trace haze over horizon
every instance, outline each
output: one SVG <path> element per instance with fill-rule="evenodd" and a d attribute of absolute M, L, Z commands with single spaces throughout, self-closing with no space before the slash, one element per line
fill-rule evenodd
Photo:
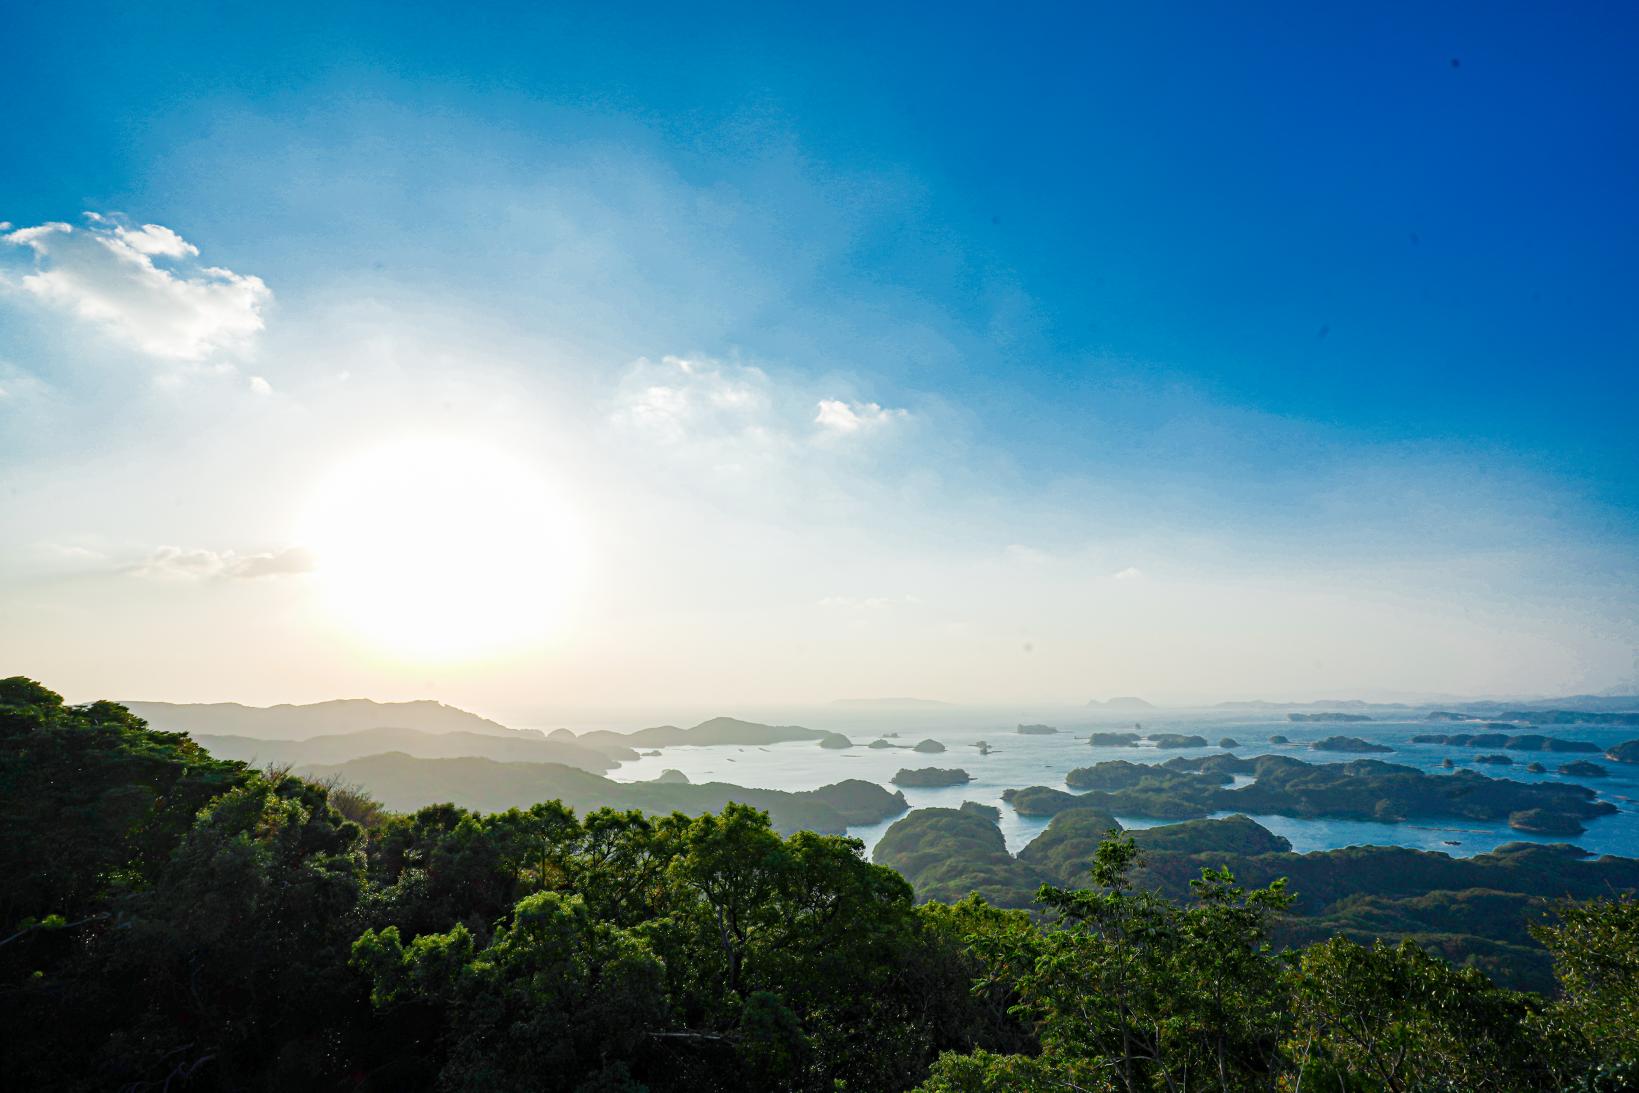
<path fill-rule="evenodd" d="M 292 5 L 163 19 L 118 4 L 13 11 L 15 50 L 0 78 L 16 132 L 0 163 L 0 662 L 72 697 L 266 703 L 428 697 L 505 719 L 533 709 L 749 711 L 900 694 L 970 705 L 1068 706 L 1120 694 L 1171 706 L 1239 699 L 1548 696 L 1639 690 L 1639 317 L 1632 257 L 1639 239 L 1631 34 L 1522 11 L 1420 11 L 1413 30 L 1389 13 L 1116 11 L 988 14 L 956 10 L 936 24 L 874 9 L 566 14 L 524 7 L 490 20 L 416 9 Z"/>

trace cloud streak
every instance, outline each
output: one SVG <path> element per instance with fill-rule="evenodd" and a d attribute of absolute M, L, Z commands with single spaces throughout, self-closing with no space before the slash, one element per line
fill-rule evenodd
<path fill-rule="evenodd" d="M 219 552 L 207 549 L 185 549 L 174 546 L 161 546 L 141 562 L 129 568 L 130 574 L 144 579 L 164 581 L 196 581 L 234 579 L 253 579 L 301 574 L 313 571 L 317 565 L 310 552 L 298 546 L 277 551 L 242 555 L 233 551 Z"/>
<path fill-rule="evenodd" d="M 646 359 L 633 363 L 617 393 L 613 423 L 664 445 L 744 439 L 765 447 L 794 446 L 809 440 L 874 432 L 911 418 L 908 410 L 886 408 L 873 401 L 850 401 L 834 398 L 817 399 L 789 381 L 779 382 L 758 367 L 702 358 L 667 356 L 658 365 Z M 805 423 L 804 416 L 809 405 L 817 410 Z"/>
<path fill-rule="evenodd" d="M 215 355 L 243 350 L 264 327 L 263 313 L 273 300 L 272 292 L 260 278 L 201 263 L 199 249 L 170 228 L 155 224 L 133 227 L 113 218 L 87 212 L 83 228 L 55 221 L 0 234 L 0 243 L 31 252 L 34 270 L 17 277 L 0 274 L 0 290 L 32 299 L 97 326 L 116 339 L 149 356 L 175 362 L 201 362 Z"/>
<path fill-rule="evenodd" d="M 909 417 L 908 411 L 901 409 L 887 409 L 874 402 L 851 402 L 835 399 L 821 399 L 817 405 L 818 411 L 813 421 L 822 429 L 835 434 L 850 434 L 879 429 Z"/>

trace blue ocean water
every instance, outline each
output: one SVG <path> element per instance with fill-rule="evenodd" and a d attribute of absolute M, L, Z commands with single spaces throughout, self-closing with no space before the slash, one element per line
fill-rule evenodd
<path fill-rule="evenodd" d="M 847 733 L 856 747 L 830 751 L 808 742 L 760 746 L 672 747 L 623 765 L 609 776 L 622 781 L 650 780 L 668 768 L 682 771 L 692 782 L 719 781 L 750 787 L 789 790 L 809 789 L 851 777 L 888 785 L 899 768 L 961 767 L 974 777 L 964 786 L 903 790 L 911 807 L 956 806 L 966 800 L 999 806 L 1008 848 L 1016 853 L 1047 825 L 1048 819 L 1018 816 L 1001 798 L 1006 789 L 1039 785 L 1063 789 L 1070 770 L 1111 759 L 1158 763 L 1172 757 L 1220 753 L 1219 739 L 1230 736 L 1241 744 L 1231 751 L 1246 758 L 1275 752 L 1316 763 L 1349 761 L 1363 756 L 1314 750 L 1308 745 L 1330 736 L 1355 736 L 1392 747 L 1395 751 L 1368 756 L 1444 776 L 1442 761 L 1449 757 L 1460 767 L 1521 781 L 1569 781 L 1588 786 L 1620 811 L 1589 822 L 1586 833 L 1572 838 L 1536 835 L 1510 830 L 1506 824 L 1459 820 L 1428 820 L 1396 823 L 1254 815 L 1255 819 L 1303 852 L 1357 845 L 1398 845 L 1468 857 L 1514 841 L 1571 842 L 1594 854 L 1639 857 L 1639 765 L 1613 763 L 1596 754 L 1511 752 L 1512 767 L 1474 765 L 1475 756 L 1499 751 L 1410 742 L 1413 735 L 1493 731 L 1473 725 L 1426 721 L 1419 715 L 1360 723 L 1295 723 L 1279 717 L 1155 711 L 1123 721 L 1118 714 L 1090 715 L 1085 710 L 1005 716 L 992 712 L 841 713 L 809 710 L 781 721 Z M 1207 748 L 1177 749 L 1091 747 L 1086 738 L 1092 731 L 1170 732 L 1201 735 L 1210 742 Z M 1594 742 L 1602 748 L 1639 736 L 1639 728 L 1581 726 L 1520 727 L 1511 731 Z M 1554 770 L 1574 758 L 1597 762 L 1609 772 L 1605 778 L 1571 778 Z M 849 829 L 871 848 L 893 821 Z M 1021 735 L 1015 730 L 1019 721 L 1050 723 L 1060 730 L 1054 735 Z M 948 749 L 937 755 L 907 750 L 922 739 L 936 739 Z M 1166 822 L 1118 816 L 1124 826 L 1139 828 Z M 872 749 L 865 745 L 888 734 L 893 748 Z M 1544 764 L 1547 773 L 1529 773 L 1523 767 L 1534 760 Z M 1268 743 L 1275 734 L 1289 738 L 1288 746 Z M 983 739 L 991 746 L 988 755 L 973 746 Z"/>

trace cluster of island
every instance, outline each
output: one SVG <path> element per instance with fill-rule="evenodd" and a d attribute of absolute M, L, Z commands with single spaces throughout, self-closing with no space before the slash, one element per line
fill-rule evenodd
<path fill-rule="evenodd" d="M 1587 787 L 1565 783 L 1525 782 L 1494 778 L 1462 769 L 1447 775 L 1430 775 L 1415 768 L 1366 759 L 1332 764 L 1316 764 L 1273 754 L 1249 758 L 1219 754 L 1196 758 L 1175 757 L 1157 765 L 1114 760 L 1072 770 L 1065 779 L 1072 792 L 1041 786 L 1005 790 L 1002 798 L 1022 815 L 1048 816 L 1073 808 L 1095 808 L 1114 814 L 1161 819 L 1194 819 L 1222 812 L 1399 822 L 1414 818 L 1459 818 L 1506 822 L 1516 830 L 1557 835 L 1582 833 L 1586 821 L 1618 810 Z M 1234 786 L 1238 776 L 1252 779 L 1245 785 Z"/>

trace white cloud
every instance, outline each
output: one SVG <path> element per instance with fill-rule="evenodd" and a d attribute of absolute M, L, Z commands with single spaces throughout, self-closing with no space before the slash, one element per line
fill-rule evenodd
<path fill-rule="evenodd" d="M 147 224 L 138 229 L 131 229 L 91 213 L 90 218 L 94 224 L 111 226 L 114 238 L 126 254 L 133 253 L 151 257 L 190 258 L 199 257 L 199 250 L 171 229 L 156 224 Z"/>
<path fill-rule="evenodd" d="M 223 579 L 249 579 L 306 573 L 315 569 L 315 562 L 310 552 L 300 547 L 291 547 L 279 551 L 242 555 L 233 551 L 219 552 L 206 549 L 187 550 L 173 546 L 161 546 L 141 562 L 129 568 L 129 572 L 138 577 L 155 580 L 192 581 Z"/>
<path fill-rule="evenodd" d="M 8 231 L 0 241 L 33 251 L 34 271 L 14 279 L 0 276 L 0 288 L 22 293 L 99 325 L 146 354 L 168 360 L 197 362 L 217 353 L 243 348 L 264 326 L 263 313 L 273 295 L 260 278 L 198 263 L 199 250 L 171 229 L 153 223 L 136 228 L 90 212 L 84 228 L 54 222 Z"/>
<path fill-rule="evenodd" d="M 1113 574 L 1111 579 L 1125 582 L 1138 580 L 1144 576 L 1143 571 L 1136 567 L 1129 566 Z"/>
<path fill-rule="evenodd" d="M 818 402 L 818 411 L 813 422 L 829 432 L 848 434 L 881 427 L 894 421 L 908 418 L 908 411 L 901 409 L 887 409 L 874 402 L 850 402 L 834 399 L 823 399 Z"/>
<path fill-rule="evenodd" d="M 271 395 L 273 391 L 271 384 L 262 376 L 250 376 L 248 386 L 252 394 L 263 397 Z"/>
<path fill-rule="evenodd" d="M 712 360 L 667 356 L 658 365 L 645 359 L 634 363 L 621 385 L 612 419 L 615 423 L 663 444 L 725 447 L 750 443 L 757 451 L 792 450 L 815 439 L 807 424 L 818 424 L 821 437 L 868 432 L 909 417 L 907 410 L 885 408 L 874 402 L 852 402 L 829 398 L 816 401 L 796 383 L 776 383 L 762 368 Z M 806 407 L 817 406 L 817 413 L 805 423 Z"/>
<path fill-rule="evenodd" d="M 766 428 L 772 401 L 768 376 L 758 368 L 668 356 L 657 365 L 642 359 L 632 366 L 620 389 L 613 418 L 616 423 L 664 444 L 676 444 L 691 438 L 756 433 Z"/>

